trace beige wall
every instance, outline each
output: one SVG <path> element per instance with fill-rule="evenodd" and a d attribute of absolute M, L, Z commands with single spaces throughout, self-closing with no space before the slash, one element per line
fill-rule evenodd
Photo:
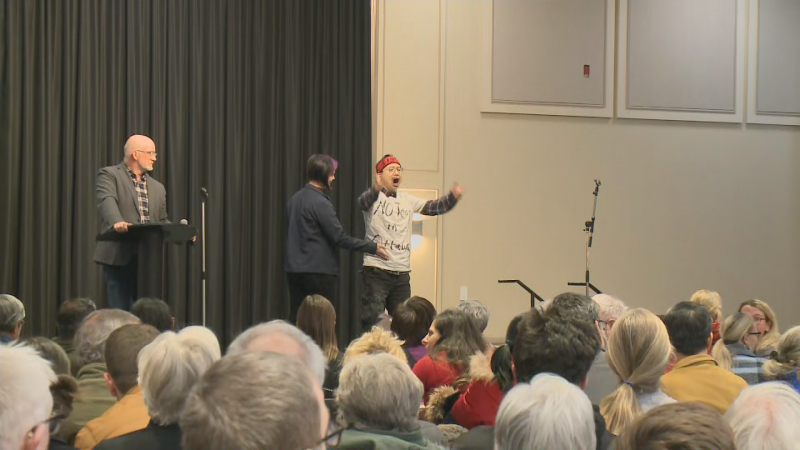
<path fill-rule="evenodd" d="M 727 314 L 746 298 L 757 297 L 773 305 L 784 329 L 800 322 L 800 310 L 794 298 L 800 268 L 800 129 L 789 127 L 489 114 L 481 113 L 481 1 L 387 0 L 379 2 L 376 154 L 395 153 L 406 166 L 404 188 L 446 190 L 456 180 L 468 190 L 460 206 L 437 222 L 436 250 L 412 255 L 412 286 L 415 292 L 435 298 L 439 309 L 457 305 L 461 286 L 469 288 L 469 296 L 487 303 L 493 316 L 486 334 L 501 337 L 510 318 L 528 308 L 528 294 L 515 286 L 497 284 L 500 278 L 521 278 L 547 299 L 568 289 L 565 282 L 581 280 L 584 270 L 584 235 L 581 228 L 591 215 L 593 179 L 602 179 L 592 260 L 593 283 L 605 291 L 619 296 L 632 306 L 644 306 L 660 314 L 701 287 L 720 291 Z M 424 286 L 413 284 L 422 271 L 426 272 Z"/>

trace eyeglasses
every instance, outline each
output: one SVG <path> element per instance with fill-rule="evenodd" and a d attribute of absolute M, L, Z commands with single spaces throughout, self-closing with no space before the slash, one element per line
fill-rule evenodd
<path fill-rule="evenodd" d="M 403 172 L 403 168 L 401 167 L 393 167 L 385 169 L 388 173 L 393 174 L 397 173 L 398 174 Z"/>
<path fill-rule="evenodd" d="M 335 419 L 331 418 L 329 421 L 327 433 L 325 437 L 320 440 L 319 444 L 324 444 L 330 447 L 337 447 L 340 445 L 341 437 L 343 432 L 352 428 L 352 425 L 348 425 L 343 428 Z"/>
<path fill-rule="evenodd" d="M 56 434 L 60 429 L 61 423 L 68 416 L 60 412 L 54 412 L 48 419 L 42 422 L 36 424 L 28 433 L 28 438 L 32 437 L 35 433 L 37 428 L 41 425 L 47 423 L 49 427 L 49 433 L 52 435 Z"/>
<path fill-rule="evenodd" d="M 153 151 L 148 151 L 136 150 L 137 152 L 144 153 L 148 155 L 152 158 L 157 158 L 157 152 Z"/>

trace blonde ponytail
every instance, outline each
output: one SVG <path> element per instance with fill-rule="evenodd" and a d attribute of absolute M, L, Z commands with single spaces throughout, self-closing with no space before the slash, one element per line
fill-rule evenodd
<path fill-rule="evenodd" d="M 792 374 L 797 370 L 800 359 L 800 326 L 795 326 L 789 330 L 782 336 L 778 342 L 777 348 L 770 356 L 770 360 L 765 363 L 763 367 L 765 378 L 772 380 L 786 378 Z"/>
<path fill-rule="evenodd" d="M 622 315 L 612 329 L 608 342 L 606 356 L 609 366 L 620 379 L 621 383 L 615 392 L 603 399 L 600 405 L 600 411 L 606 421 L 607 429 L 616 436 L 629 424 L 639 417 L 643 412 L 637 398 L 637 393 L 649 393 L 657 391 L 660 387 L 660 379 L 669 361 L 671 349 L 668 333 L 662 321 L 652 313 L 643 309 L 633 309 Z"/>

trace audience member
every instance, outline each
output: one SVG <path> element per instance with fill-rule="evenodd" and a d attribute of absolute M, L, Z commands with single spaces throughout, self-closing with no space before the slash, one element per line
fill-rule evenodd
<path fill-rule="evenodd" d="M 510 323 L 507 330 L 505 344 L 496 349 L 490 358 L 482 353 L 476 354 L 471 358 L 468 376 L 469 384 L 462 394 L 454 401 L 436 402 L 433 395 L 425 412 L 426 420 L 436 423 L 454 423 L 464 426 L 467 430 L 483 425 L 494 425 L 498 409 L 504 396 L 514 385 L 514 376 L 511 355 L 513 344 L 518 332 L 518 326 L 524 315 L 518 315 Z M 444 395 L 445 399 L 457 392 L 454 388 L 450 388 L 449 395 Z M 452 403 L 452 408 L 448 411 L 448 405 Z"/>
<path fill-rule="evenodd" d="M 674 399 L 664 394 L 660 388 L 660 380 L 670 359 L 671 347 L 668 333 L 662 321 L 652 313 L 644 309 L 634 309 L 624 313 L 612 330 L 607 345 L 606 356 L 610 367 L 618 378 L 618 388 L 601 402 L 600 410 L 606 422 L 607 428 L 611 434 L 617 435 L 638 417 L 653 408 L 668 403 L 675 403 Z"/>
<path fill-rule="evenodd" d="M 76 377 L 80 368 L 73 342 L 75 334 L 83 321 L 89 314 L 97 310 L 95 303 L 89 298 L 73 298 L 62 303 L 56 315 L 57 335 L 53 340 L 64 349 L 69 359 L 70 363 L 71 374 Z"/>
<path fill-rule="evenodd" d="M 754 351 L 755 355 L 761 357 L 769 357 L 771 352 L 775 350 L 778 341 L 781 335 L 775 314 L 766 302 L 756 299 L 752 299 L 744 302 L 740 305 L 738 311 L 745 313 L 753 317 L 757 330 L 761 335 L 758 345 Z"/>
<path fill-rule="evenodd" d="M 490 314 L 489 309 L 478 300 L 467 300 L 459 303 L 457 309 L 467 314 L 474 320 L 479 332 L 484 333 L 488 325 Z"/>
<path fill-rule="evenodd" d="M 57 435 L 61 440 L 70 444 L 74 442 L 76 434 L 90 421 L 100 416 L 116 403 L 116 398 L 110 394 L 105 377 L 107 370 L 104 352 L 107 339 L 113 331 L 124 325 L 139 323 L 139 319 L 128 312 L 116 309 L 105 309 L 93 312 L 88 315 L 76 333 L 74 340 L 75 352 L 80 369 L 77 376 L 78 394 L 74 400 L 72 412 L 64 421 Z"/>
<path fill-rule="evenodd" d="M 343 355 L 339 351 L 336 333 L 336 313 L 332 303 L 323 296 L 314 294 L 305 298 L 299 308 L 297 315 L 297 327 L 307 335 L 321 348 L 326 359 L 327 365 L 323 386 L 323 390 L 326 400 L 334 399 L 334 393 L 339 383 L 339 375 L 341 371 Z"/>
<path fill-rule="evenodd" d="M 616 390 L 619 384 L 618 378 L 609 367 L 606 356 L 606 348 L 610 333 L 615 323 L 627 310 L 626 305 L 619 299 L 607 294 L 597 294 L 591 298 L 597 304 L 599 317 L 598 324 L 601 335 L 601 350 L 596 356 L 588 375 L 588 381 L 585 392 L 593 404 L 599 404 L 603 399 Z"/>
<path fill-rule="evenodd" d="M 142 396 L 142 390 L 138 383 L 138 353 L 159 335 L 158 330 L 150 325 L 142 324 L 127 324 L 109 334 L 104 352 L 107 369 L 104 377 L 110 392 L 118 401 L 99 417 L 89 421 L 77 435 L 75 442 L 76 450 L 92 450 L 101 441 L 143 429 L 147 426 L 150 418 Z"/>
<path fill-rule="evenodd" d="M 517 384 L 527 383 L 540 373 L 553 373 L 580 387 L 585 387 L 588 372 L 601 346 L 600 337 L 596 323 L 597 317 L 597 306 L 589 297 L 571 293 L 566 293 L 556 296 L 545 311 L 535 308 L 525 314 L 519 325 L 518 334 L 513 346 L 512 358 Z M 488 450 L 493 448 L 494 436 L 494 428 L 489 426 L 480 426 L 473 429 L 453 442 L 453 448 L 461 450 Z M 595 427 L 596 449 L 607 449 L 612 438 L 606 429 L 606 425 L 597 405 L 592 405 Z"/>
<path fill-rule="evenodd" d="M 183 450 L 252 450 L 275 449 L 315 449 L 321 446 L 328 433 L 329 418 L 317 374 L 312 374 L 298 356 L 279 354 L 267 351 L 228 352 L 230 353 L 214 364 L 202 375 L 189 394 L 179 421 Z M 341 434 L 332 433 L 336 439 Z"/>
<path fill-rule="evenodd" d="M 180 330 L 179 334 L 183 340 L 197 340 L 204 344 L 206 348 L 212 351 L 215 361 L 221 359 L 221 349 L 219 341 L 213 331 L 208 328 L 201 326 L 188 326 Z"/>
<path fill-rule="evenodd" d="M 470 358 L 474 355 L 486 351 L 487 346 L 480 332 L 471 317 L 461 311 L 450 309 L 443 312 L 437 316 L 423 341 L 429 353 L 415 365 L 413 371 L 422 382 L 425 389 L 424 399 L 426 404 L 430 395 L 437 387 L 451 384 L 468 368 Z"/>
<path fill-rule="evenodd" d="M 530 383 L 520 383 L 507 394 L 499 409 L 495 431 L 495 450 L 516 450 L 525 449 L 538 450 L 561 449 L 596 449 L 595 426 L 591 401 L 580 388 L 556 375 L 543 373 L 534 377 Z"/>
<path fill-rule="evenodd" d="M 800 326 L 795 326 L 787 331 L 780 339 L 777 345 L 777 349 L 772 352 L 769 360 L 765 362 L 763 369 L 765 380 L 774 380 L 787 382 L 800 394 L 800 380 L 798 380 L 798 367 L 800 364 Z"/>
<path fill-rule="evenodd" d="M 31 337 L 23 340 L 24 345 L 34 348 L 38 352 L 41 357 L 51 363 L 53 369 L 56 375 L 70 375 L 71 373 L 69 357 L 62 347 L 55 342 L 45 337 Z"/>
<path fill-rule="evenodd" d="M 646 413 L 630 426 L 624 429 L 615 442 L 615 450 L 737 450 L 731 428 L 721 415 L 714 409 L 699 402 L 669 404 L 657 407 Z"/>
<path fill-rule="evenodd" d="M 402 363 L 408 365 L 406 354 L 401 347 L 402 342 L 398 339 L 390 332 L 375 326 L 371 331 L 364 334 L 352 342 L 346 350 L 343 360 L 343 367 L 346 367 L 353 362 L 365 356 L 381 354 L 388 354 Z M 436 426 L 427 422 L 419 421 L 421 435 L 429 441 L 442 444 L 446 443 L 446 439 Z"/>
<path fill-rule="evenodd" d="M 436 311 L 432 304 L 424 298 L 420 297 L 414 296 L 397 306 L 392 317 L 390 328 L 398 338 L 404 341 L 402 347 L 406 355 L 409 365 L 412 369 L 416 363 L 427 355 L 427 350 L 425 346 L 422 342 L 427 335 L 431 325 L 436 316 Z"/>
<path fill-rule="evenodd" d="M 409 449 L 421 449 L 438 448 L 423 437 L 417 415 L 423 392 L 423 386 L 405 362 L 385 353 L 378 353 L 357 358 L 344 366 L 337 395 L 337 402 L 342 422 L 346 427 L 342 435 L 339 448 L 343 450 L 351 449 L 357 450 L 369 448 L 380 449 L 398 448 Z"/>
<path fill-rule="evenodd" d="M 49 389 L 52 383 L 56 381 L 56 376 L 47 362 L 38 355 L 34 349 L 24 346 L 0 346 L 0 450 L 38 450 L 47 449 L 50 432 L 51 413 L 53 409 L 53 399 Z"/>
<path fill-rule="evenodd" d="M 275 320 L 253 326 L 241 333 L 229 346 L 226 355 L 233 355 L 253 350 L 278 353 L 298 358 L 304 363 L 319 382 L 320 390 L 325 380 L 326 359 L 320 347 L 307 335 L 294 326 L 282 320 Z"/>
<path fill-rule="evenodd" d="M 747 314 L 739 312 L 725 318 L 721 328 L 721 339 L 713 346 L 711 354 L 721 368 L 731 371 L 742 378 L 750 385 L 756 384 L 763 380 L 763 365 L 765 360 L 754 355 L 753 351 L 757 346 L 760 334 L 756 329 L 754 320 Z"/>
<path fill-rule="evenodd" d="M 713 335 L 712 346 L 720 339 L 720 331 L 722 316 L 722 307 L 721 298 L 718 292 L 703 289 L 695 292 L 691 297 L 689 301 L 701 305 L 708 311 L 712 318 L 712 331 Z"/>
<path fill-rule="evenodd" d="M 145 429 L 103 441 L 94 450 L 169 450 L 181 448 L 181 432 L 178 422 L 187 397 L 196 382 L 211 365 L 220 359 L 220 349 L 218 341 L 212 331 L 202 327 L 189 327 L 176 334 L 170 331 L 163 333 L 140 351 L 138 360 L 139 382 L 150 419 L 149 423 Z"/>
<path fill-rule="evenodd" d="M 163 300 L 156 298 L 141 298 L 134 303 L 131 312 L 140 319 L 142 324 L 150 325 L 156 328 L 160 332 L 175 330 L 175 321 L 168 304 Z"/>
<path fill-rule="evenodd" d="M 708 404 L 723 414 L 747 384 L 743 379 L 727 370 L 720 368 L 715 360 L 707 354 L 712 338 L 712 317 L 704 307 L 696 303 L 685 301 L 679 303 L 669 311 L 664 320 L 677 357 L 677 363 L 672 371 L 662 377 L 663 392 L 680 402 L 696 401 Z"/>
<path fill-rule="evenodd" d="M 362 356 L 381 353 L 387 353 L 400 360 L 407 363 L 406 355 L 402 349 L 402 342 L 398 339 L 390 332 L 376 326 L 372 330 L 364 334 L 350 343 L 345 352 L 343 359 L 343 366 Z"/>
<path fill-rule="evenodd" d="M 19 339 L 26 315 L 24 306 L 20 300 L 9 294 L 0 294 L 0 345 L 7 345 L 15 342 Z"/>
<path fill-rule="evenodd" d="M 78 385 L 74 378 L 68 374 L 57 374 L 57 381 L 50 386 L 50 391 L 53 401 L 53 405 L 50 424 L 50 433 L 49 450 L 74 450 L 74 448 L 65 442 L 56 433 L 60 427 L 62 422 L 71 412 L 74 399 L 78 391 Z"/>
<path fill-rule="evenodd" d="M 725 415 L 733 431 L 738 450 L 770 450 L 798 448 L 800 441 L 800 428 L 797 424 L 800 413 L 800 396 L 784 383 L 768 382 L 746 388 L 727 411 Z"/>

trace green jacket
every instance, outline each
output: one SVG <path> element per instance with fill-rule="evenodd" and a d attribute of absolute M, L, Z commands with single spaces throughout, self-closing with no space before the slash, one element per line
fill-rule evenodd
<path fill-rule="evenodd" d="M 430 442 L 423 438 L 419 430 L 412 432 L 398 432 L 370 429 L 351 429 L 343 431 L 339 448 L 341 450 L 417 450 L 421 449 L 430 450 L 442 450 L 443 448 L 436 444 Z"/>
<path fill-rule="evenodd" d="M 99 417 L 118 401 L 112 396 L 107 386 L 104 375 L 107 371 L 106 365 L 102 363 L 91 363 L 79 369 L 77 380 L 78 392 L 73 404 L 73 409 L 70 415 L 63 421 L 57 436 L 62 441 L 73 444 L 77 434 L 89 421 Z"/>

